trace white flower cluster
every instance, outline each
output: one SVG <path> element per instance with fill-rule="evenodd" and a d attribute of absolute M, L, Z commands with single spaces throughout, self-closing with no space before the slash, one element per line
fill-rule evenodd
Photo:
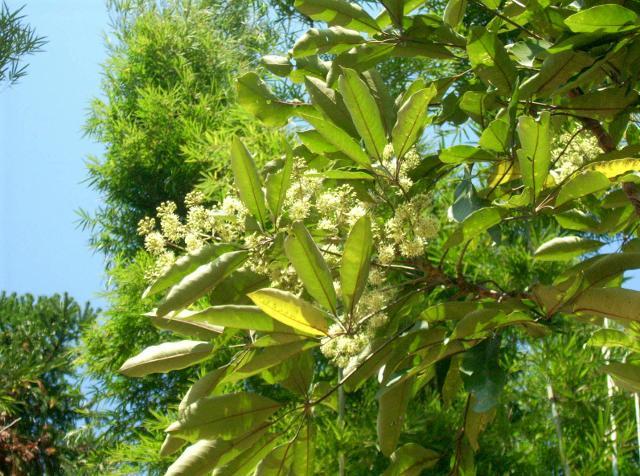
<path fill-rule="evenodd" d="M 415 147 L 410 149 L 400 161 L 394 155 L 393 144 L 387 144 L 383 151 L 383 155 L 382 166 L 385 171 L 397 180 L 397 184 L 406 192 L 413 184 L 412 180 L 409 176 L 410 172 L 419 165 L 421 158 Z"/>
<path fill-rule="evenodd" d="M 353 316 L 347 316 L 346 321 L 330 326 L 327 337 L 322 340 L 321 351 L 325 356 L 341 368 L 345 368 L 351 359 L 357 356 L 375 336 L 377 330 L 387 322 L 388 317 L 383 311 L 388 302 L 394 297 L 390 291 L 373 286 L 366 290 L 359 301 Z M 370 275 L 370 284 L 374 281 L 379 282 L 377 278 L 371 279 Z"/>
<path fill-rule="evenodd" d="M 438 223 L 432 216 L 427 215 L 431 202 L 430 197 L 426 194 L 418 194 L 408 201 L 400 204 L 396 209 L 393 217 L 385 223 L 383 239 L 378 244 L 378 259 L 381 264 L 386 265 L 391 264 L 399 255 L 405 258 L 413 258 L 423 255 L 429 239 L 433 238 L 438 233 Z"/>
<path fill-rule="evenodd" d="M 338 231 L 346 231 L 361 217 L 368 211 L 366 205 L 358 199 L 353 189 L 348 184 L 332 188 L 324 188 L 322 177 L 315 169 L 308 169 L 303 159 L 297 158 L 293 169 L 291 185 L 287 192 L 284 207 L 284 211 L 292 222 L 305 220 L 311 218 L 316 221 L 319 229 L 337 234 Z"/>
<path fill-rule="evenodd" d="M 177 205 L 173 202 L 165 202 L 158 206 L 156 218 L 146 217 L 141 220 L 138 225 L 138 233 L 144 237 L 145 249 L 156 257 L 156 265 L 146 278 L 152 279 L 160 274 L 176 260 L 174 250 L 191 252 L 200 248 L 208 242 L 215 241 L 231 242 L 244 236 L 245 229 L 244 225 L 247 211 L 243 204 L 236 198 L 232 196 L 226 197 L 220 206 L 208 208 L 203 205 L 205 197 L 201 192 L 195 191 L 188 194 L 185 198 L 185 204 L 187 208 L 186 219 L 182 219 L 177 213 Z"/>
<path fill-rule="evenodd" d="M 583 165 L 595 159 L 602 152 L 595 137 L 587 131 L 583 131 L 578 133 L 575 129 L 564 133 L 558 137 L 556 146 L 552 151 L 552 158 L 557 160 L 554 167 L 550 172 L 556 183 L 560 183 Z M 572 139 L 577 132 L 577 135 Z"/>

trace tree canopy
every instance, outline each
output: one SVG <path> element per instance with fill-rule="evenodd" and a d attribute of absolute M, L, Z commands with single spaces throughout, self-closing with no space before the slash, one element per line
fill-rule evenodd
<path fill-rule="evenodd" d="M 74 364 L 79 339 L 85 327 L 95 321 L 96 313 L 88 304 L 82 307 L 67 295 L 36 298 L 32 296 L 1 293 L 0 298 L 0 405 L 0 474 L 78 474 L 91 448 L 69 441 L 66 437 L 82 425 L 84 419 L 89 417 L 88 406 L 79 385 L 81 374 Z M 89 441 L 80 437 L 78 441 Z"/>

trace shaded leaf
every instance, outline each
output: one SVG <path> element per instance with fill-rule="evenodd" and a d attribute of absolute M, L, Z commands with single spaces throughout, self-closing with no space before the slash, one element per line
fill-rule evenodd
<path fill-rule="evenodd" d="M 177 284 L 172 287 L 167 295 L 158 306 L 156 314 L 161 317 L 172 311 L 184 308 L 209 292 L 220 282 L 233 271 L 239 267 L 246 259 L 248 255 L 246 251 L 236 251 L 223 254 L 211 263 L 202 265 L 185 277 Z"/>
<path fill-rule="evenodd" d="M 473 395 L 475 399 L 472 409 L 478 413 L 485 412 L 496 406 L 506 380 L 506 372 L 499 367 L 499 352 L 500 346 L 498 338 L 492 338 L 484 341 L 480 344 L 465 352 L 461 367 L 462 378 L 467 391 Z"/>
<path fill-rule="evenodd" d="M 309 30 L 297 40 L 292 49 L 293 57 L 298 58 L 311 55 L 330 53 L 337 54 L 350 49 L 355 45 L 364 43 L 365 39 L 356 31 L 347 29 L 339 26 L 329 28 L 320 30 L 315 28 Z"/>
<path fill-rule="evenodd" d="M 369 156 L 365 153 L 357 142 L 346 132 L 325 118 L 316 115 L 306 114 L 301 114 L 301 117 L 310 124 L 329 142 L 350 158 L 356 163 L 366 168 L 371 168 L 371 163 Z"/>
<path fill-rule="evenodd" d="M 295 113 L 296 106 L 279 100 L 269 89 L 256 73 L 250 71 L 237 79 L 238 100 L 239 104 L 246 110 L 269 126 L 279 127 L 285 125 L 290 117 Z"/>
<path fill-rule="evenodd" d="M 375 157 L 379 160 L 382 160 L 384 148 L 387 142 L 384 124 L 376 102 L 365 82 L 361 79 L 356 71 L 348 68 L 342 68 L 342 73 L 339 78 L 339 87 L 345 104 L 350 114 L 357 131 L 363 140 L 366 149 L 371 156 Z"/>
<path fill-rule="evenodd" d="M 515 68 L 502 44 L 495 33 L 489 31 L 484 27 L 475 26 L 471 28 L 467 44 L 467 52 L 471 63 L 477 75 L 487 84 L 496 87 L 501 94 L 508 95 L 512 92 L 516 79 L 517 74 Z"/>
<path fill-rule="evenodd" d="M 291 233 L 285 241 L 285 253 L 294 267 L 298 276 L 311 296 L 319 303 L 336 315 L 337 310 L 337 300 L 331 273 L 317 246 L 302 222 L 292 224 Z"/>
<path fill-rule="evenodd" d="M 534 198 L 538 196 L 542 190 L 548 175 L 551 159 L 551 149 L 550 116 L 549 112 L 543 112 L 538 122 L 529 116 L 521 116 L 518 122 L 517 130 L 522 148 L 517 151 L 523 183 L 532 190 Z"/>
<path fill-rule="evenodd" d="M 207 358 L 213 350 L 213 346 L 209 342 L 184 340 L 182 341 L 170 342 L 148 347 L 138 355 L 130 358 L 120 367 L 119 372 L 130 377 L 142 377 L 154 373 L 163 373 L 188 367 Z"/>
<path fill-rule="evenodd" d="M 266 210 L 264 193 L 262 189 L 262 184 L 256 167 L 252 157 L 246 147 L 238 137 L 234 137 L 231 152 L 231 166 L 233 173 L 235 184 L 241 199 L 251 214 L 263 225 L 266 223 L 267 212 Z"/>
<path fill-rule="evenodd" d="M 397 116 L 397 120 L 392 131 L 392 142 L 395 154 L 397 158 L 402 158 L 405 154 L 416 142 L 420 137 L 425 126 L 429 119 L 427 113 L 427 109 L 430 102 L 437 92 L 435 86 L 431 85 L 430 87 L 421 89 L 410 95 L 406 101 L 400 106 Z"/>
<path fill-rule="evenodd" d="M 200 440 L 187 448 L 181 455 L 167 470 L 164 476 L 203 476 L 210 473 L 217 463 L 220 458 L 228 449 L 231 445 L 230 443 L 222 440 Z"/>
<path fill-rule="evenodd" d="M 266 195 L 267 203 L 271 212 L 276 219 L 279 217 L 281 209 L 285 199 L 287 190 L 289 189 L 291 180 L 291 175 L 293 168 L 293 153 L 287 145 L 287 151 L 283 167 L 275 173 L 269 175 L 266 180 Z"/>
<path fill-rule="evenodd" d="M 637 22 L 638 18 L 636 13 L 620 5 L 612 4 L 607 4 L 596 6 L 582 10 L 566 18 L 564 22 L 574 33 L 615 33 L 637 27 Z"/>
<path fill-rule="evenodd" d="M 394 452 L 391 457 L 391 465 L 384 471 L 383 476 L 419 476 L 423 470 L 435 466 L 439 458 L 438 454 L 432 450 L 426 449 L 419 445 L 414 443 L 409 443 L 404 445 Z"/>
<path fill-rule="evenodd" d="M 370 33 L 376 33 L 381 30 L 376 22 L 364 9 L 357 5 L 344 0 L 295 0 L 295 8 L 305 15 L 314 20 L 325 22 L 331 26 L 343 26 L 355 30 Z"/>
<path fill-rule="evenodd" d="M 386 456 L 390 456 L 396 449 L 401 433 L 407 407 L 411 394 L 412 387 L 414 382 L 414 378 L 409 378 L 394 385 L 391 381 L 386 388 L 380 392 L 378 398 L 377 430 L 378 444 L 380 451 Z"/>
<path fill-rule="evenodd" d="M 143 299 L 167 288 L 175 284 L 182 278 L 196 269 L 201 265 L 205 264 L 218 257 L 222 254 L 234 250 L 234 246 L 229 244 L 221 244 L 213 243 L 204 246 L 195 251 L 191 252 L 179 257 L 171 266 L 158 277 L 154 281 L 144 292 L 142 296 Z"/>
<path fill-rule="evenodd" d="M 186 407 L 180 419 L 169 426 L 165 431 L 172 434 L 188 439 L 219 438 L 230 439 L 246 433 L 264 421 L 280 407 L 278 403 L 270 399 L 253 393 L 241 392 L 202 398 Z"/>
<path fill-rule="evenodd" d="M 345 243 L 340 270 L 341 286 L 341 290 L 346 312 L 352 314 L 363 292 L 367 282 L 369 272 L 373 242 L 373 238 L 371 228 L 371 219 L 366 215 L 358 220 L 353 226 Z"/>
<path fill-rule="evenodd" d="M 544 243 L 534 252 L 534 256 L 537 260 L 544 261 L 561 261 L 568 260 L 585 253 L 599 249 L 604 243 L 598 241 L 575 236 L 564 236 L 555 238 Z"/>

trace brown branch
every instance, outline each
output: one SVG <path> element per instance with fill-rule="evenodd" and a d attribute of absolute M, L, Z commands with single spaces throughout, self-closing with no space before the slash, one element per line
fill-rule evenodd
<path fill-rule="evenodd" d="M 606 153 L 612 152 L 617 150 L 615 142 L 612 137 L 604 128 L 600 122 L 592 118 L 578 117 L 585 129 L 589 130 L 596 138 L 601 149 Z M 628 199 L 634 207 L 637 216 L 640 216 L 640 188 L 635 184 L 631 182 L 623 182 L 622 188 Z M 577 88 L 568 92 L 568 97 L 576 97 L 583 94 L 581 90 Z"/>

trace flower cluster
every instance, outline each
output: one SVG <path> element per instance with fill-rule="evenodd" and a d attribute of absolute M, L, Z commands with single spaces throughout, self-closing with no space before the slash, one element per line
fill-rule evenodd
<path fill-rule="evenodd" d="M 196 251 L 208 242 L 217 241 L 228 242 L 236 240 L 243 236 L 245 231 L 245 218 L 247 213 L 246 209 L 240 200 L 232 196 L 226 197 L 219 207 L 207 207 L 203 205 L 205 198 L 201 192 L 195 191 L 190 193 L 185 197 L 186 213 L 186 218 L 182 219 L 177 212 L 177 205 L 173 202 L 165 202 L 157 207 L 157 214 L 155 218 L 145 217 L 138 223 L 138 233 L 144 237 L 145 249 L 156 257 L 156 265 L 146 278 L 151 279 L 157 276 L 175 261 L 175 252 L 189 252 Z"/>
<path fill-rule="evenodd" d="M 438 233 L 438 222 L 427 213 L 432 202 L 427 194 L 419 194 L 399 205 L 396 209 L 394 215 L 384 224 L 384 238 L 378 243 L 378 259 L 383 264 L 389 264 L 395 260 L 398 253 L 405 258 L 413 258 L 423 255 L 428 241 Z"/>
<path fill-rule="evenodd" d="M 363 294 L 353 314 L 344 318 L 339 324 L 334 324 L 329 328 L 328 336 L 322 339 L 321 352 L 337 366 L 344 368 L 349 364 L 350 360 L 357 356 L 375 336 L 377 331 L 387 322 L 388 317 L 383 310 L 393 298 L 393 293 L 387 289 L 380 288 L 373 283 L 381 283 L 376 273 L 371 273 L 369 281 L 372 285 Z"/>
<path fill-rule="evenodd" d="M 595 137 L 586 131 L 579 131 L 575 129 L 566 132 L 558 137 L 556 146 L 552 152 L 552 156 L 556 161 L 550 173 L 557 183 L 561 182 L 585 164 L 595 159 L 602 152 Z"/>

